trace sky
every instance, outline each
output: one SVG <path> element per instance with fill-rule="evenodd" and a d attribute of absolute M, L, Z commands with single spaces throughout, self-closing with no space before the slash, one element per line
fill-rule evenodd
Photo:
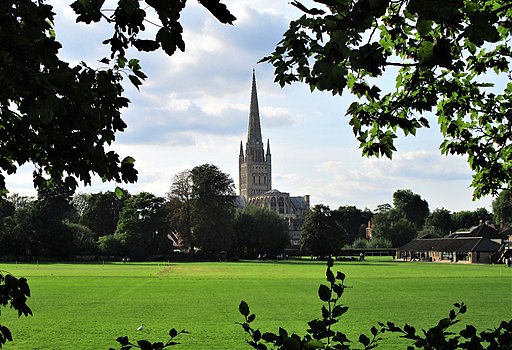
<path fill-rule="evenodd" d="M 325 204 L 333 209 L 347 205 L 374 210 L 379 204 L 392 203 L 392 194 L 399 189 L 409 189 L 427 201 L 431 210 L 445 208 L 453 212 L 483 207 L 491 210 L 492 197 L 486 197 L 477 201 L 472 201 L 471 172 L 464 158 L 440 155 L 441 136 L 433 116 L 430 130 L 419 130 L 416 137 L 400 137 L 395 143 L 397 150 L 392 159 L 363 157 L 345 114 L 348 106 L 354 99 L 349 94 L 334 97 L 329 93 L 310 92 L 309 86 L 297 84 L 282 88 L 274 82 L 272 65 L 257 62 L 271 53 L 287 28 L 290 20 L 297 18 L 302 14 L 287 1 L 266 0 L 238 1 L 223 1 L 237 18 L 233 26 L 221 24 L 204 8 L 195 1 L 188 1 L 182 17 L 186 50 L 169 57 L 160 51 L 151 53 L 128 52 L 128 57 L 138 58 L 148 78 L 138 91 L 126 81 L 125 92 L 131 103 L 129 108 L 123 110 L 123 118 L 129 126 L 124 133 L 119 133 L 112 147 L 123 157 L 129 155 L 136 159 L 135 165 L 140 174 L 137 184 L 102 183 L 101 179 L 94 179 L 92 186 L 80 187 L 79 192 L 96 192 L 112 190 L 118 185 L 133 193 L 146 191 L 162 197 L 168 192 L 173 176 L 182 171 L 207 163 L 215 165 L 234 180 L 238 192 L 238 158 L 240 142 L 246 143 L 252 72 L 255 68 L 263 140 L 269 139 L 272 156 L 272 182 L 274 189 L 296 196 L 310 195 L 311 204 Z M 55 27 L 57 39 L 62 45 L 60 58 L 76 64 L 82 60 L 92 67 L 100 67 L 99 59 L 110 56 L 110 48 L 100 43 L 111 36 L 112 29 L 103 23 L 90 25 L 78 24 L 67 0 L 49 0 L 56 13 Z M 13 176 L 7 177 L 7 185 L 11 193 L 35 195 L 31 175 L 34 166 L 25 165 Z M 392 87 L 393 82 L 383 80 L 381 90 Z M 149 38 L 155 29 L 148 22 Z"/>

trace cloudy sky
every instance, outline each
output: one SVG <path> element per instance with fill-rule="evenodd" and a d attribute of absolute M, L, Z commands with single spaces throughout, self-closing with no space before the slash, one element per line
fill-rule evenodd
<path fill-rule="evenodd" d="M 328 94 L 311 93 L 307 86 L 295 85 L 282 88 L 273 82 L 273 69 L 269 64 L 257 64 L 259 59 L 271 53 L 292 19 L 301 14 L 286 1 L 267 0 L 249 1 L 224 1 L 237 18 L 234 26 L 222 25 L 194 0 L 189 0 L 182 17 L 186 50 L 169 57 L 160 52 L 148 54 L 131 53 L 127 56 L 140 58 L 143 71 L 149 76 L 139 92 L 127 83 L 125 92 L 133 103 L 122 113 L 129 129 L 118 135 L 114 148 L 123 156 L 134 156 L 140 179 L 136 185 L 121 185 L 132 193 L 147 191 L 163 196 L 168 191 L 173 174 L 207 163 L 214 164 L 234 179 L 238 192 L 238 157 L 240 141 L 246 142 L 252 70 L 256 70 L 259 103 L 263 138 L 270 140 L 273 172 L 273 188 L 296 196 L 310 194 L 312 204 L 323 203 L 335 208 L 345 204 L 374 210 L 379 204 L 392 203 L 392 194 L 398 189 L 410 189 L 428 201 L 431 210 L 443 207 L 451 211 L 472 210 L 481 207 L 490 208 L 492 197 L 472 202 L 471 173 L 464 158 L 441 156 L 438 149 L 441 138 L 434 119 L 431 130 L 420 131 L 416 137 L 401 138 L 396 144 L 398 151 L 391 161 L 387 159 L 363 158 L 344 113 L 352 100 L 352 96 L 333 97 Z M 111 27 L 101 24 L 89 25 L 77 24 L 68 0 L 49 0 L 57 12 L 56 23 L 57 40 L 62 43 L 61 58 L 73 62 L 85 61 L 92 67 L 100 66 L 97 60 L 110 55 L 109 48 L 100 43 L 111 35 Z M 30 166 L 26 166 L 7 180 L 10 191 L 24 195 L 33 194 Z M 80 188 L 83 193 L 114 190 L 116 183 L 104 184 L 98 179 L 91 187 Z M 383 85 L 393 85 L 383 80 Z"/>

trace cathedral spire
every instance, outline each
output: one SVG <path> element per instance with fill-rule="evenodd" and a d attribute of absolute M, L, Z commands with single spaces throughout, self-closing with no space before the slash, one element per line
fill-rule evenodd
<path fill-rule="evenodd" d="M 257 94 L 255 74 L 255 70 L 253 68 L 252 83 L 251 98 L 250 103 L 249 118 L 248 135 L 247 144 L 257 144 L 262 142 L 261 130 L 260 121 L 258 101 Z"/>
<path fill-rule="evenodd" d="M 270 190 L 272 183 L 270 144 L 267 140 L 267 153 L 264 152 L 264 145 L 262 140 L 258 102 L 255 75 L 255 71 L 253 68 L 252 80 L 252 84 L 249 113 L 248 136 L 244 153 L 243 145 L 240 143 L 239 164 L 239 173 L 240 195 L 248 199 L 252 197 L 258 196 Z"/>

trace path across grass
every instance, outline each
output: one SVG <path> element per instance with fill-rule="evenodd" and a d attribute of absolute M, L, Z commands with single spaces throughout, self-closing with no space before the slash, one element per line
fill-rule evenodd
<path fill-rule="evenodd" d="M 180 336 L 181 344 L 176 349 L 212 350 L 249 349 L 245 342 L 246 337 L 238 323 L 242 320 L 238 312 L 239 301 L 245 300 L 257 317 L 254 325 L 265 331 L 277 331 L 279 326 L 303 334 L 309 320 L 320 317 L 321 304 L 317 295 L 318 284 L 325 283 L 325 262 L 278 262 L 195 263 L 63 264 L 0 264 L 0 269 L 28 278 L 32 293 L 29 304 L 35 316 L 18 318 L 12 310 L 1 310 L 0 323 L 7 325 L 13 333 L 14 342 L 7 344 L 6 349 L 24 350 L 105 349 L 116 346 L 115 338 L 125 335 L 135 339 L 164 340 L 170 328 L 186 329 L 192 334 Z M 393 321 L 400 325 L 407 322 L 419 328 L 433 326 L 439 319 L 446 317 L 454 302 L 463 302 L 468 305 L 468 313 L 463 316 L 462 324 L 471 323 L 481 330 L 498 325 L 500 320 L 512 318 L 512 268 L 492 265 L 468 265 L 397 262 L 376 258 L 365 263 L 355 262 L 336 263 L 334 270 L 341 270 L 347 275 L 346 284 L 350 285 L 343 298 L 343 304 L 349 306 L 349 312 L 343 317 L 339 328 L 355 342 L 361 332 L 369 333 L 370 327 L 380 321 Z M 142 322 L 146 328 L 139 332 L 135 330 Z"/>

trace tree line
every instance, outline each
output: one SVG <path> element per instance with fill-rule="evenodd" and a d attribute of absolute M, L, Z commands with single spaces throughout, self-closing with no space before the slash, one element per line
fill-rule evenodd
<path fill-rule="evenodd" d="M 362 210 L 352 206 L 342 206 L 337 209 L 331 209 L 324 204 L 315 205 L 305 217 L 302 233 L 302 248 L 307 251 L 320 256 L 334 254 L 342 248 L 382 248 L 399 247 L 416 238 L 428 235 L 432 237 L 444 237 L 455 231 L 468 229 L 481 223 L 493 220 L 503 226 L 509 225 L 512 218 L 512 197 L 509 191 L 502 191 L 493 203 L 493 214 L 484 208 L 479 208 L 473 211 L 467 210 L 452 212 L 444 208 L 437 208 L 430 212 L 428 202 L 408 189 L 399 189 L 394 192 L 392 205 L 388 203 L 379 205 L 373 212 L 366 208 Z"/>
<path fill-rule="evenodd" d="M 0 256 L 7 256 L 13 259 L 40 259 L 44 258 L 67 259 L 79 256 L 83 258 L 106 257 L 124 257 L 132 259 L 167 258 L 178 243 L 188 250 L 207 258 L 215 257 L 220 251 L 233 256 L 252 258 L 258 254 L 268 254 L 275 255 L 282 252 L 288 241 L 286 223 L 274 212 L 260 208 L 235 208 L 233 204 L 235 197 L 233 180 L 214 165 L 205 164 L 175 175 L 165 198 L 146 192 L 131 194 L 123 190 L 95 193 L 72 193 L 67 186 L 57 184 L 51 188 L 39 189 L 37 198 L 23 197 L 15 194 L 0 200 Z"/>
<path fill-rule="evenodd" d="M 14 194 L 0 200 L 0 256 L 16 259 L 70 259 L 78 256 L 85 260 L 97 257 L 141 259 L 165 259 L 177 248 L 208 258 L 217 257 L 220 252 L 229 257 L 255 258 L 259 255 L 278 256 L 290 245 L 287 222 L 272 210 L 256 207 L 238 208 L 234 205 L 236 198 L 233 180 L 215 165 L 205 164 L 175 174 L 165 198 L 146 192 L 131 194 L 123 190 L 94 193 L 73 193 L 67 186 L 57 184 L 51 188 L 40 188 L 35 199 Z M 493 220 L 493 215 L 483 208 L 472 211 L 451 212 L 443 208 L 430 211 L 426 201 L 410 190 L 397 190 L 393 195 L 393 205 L 385 204 L 379 206 L 373 211 L 352 206 L 342 206 L 332 210 L 324 204 L 316 205 L 305 215 L 300 247 L 304 253 L 322 255 L 332 253 L 342 248 L 376 248 L 397 247 L 425 234 L 440 238 L 460 229 L 468 229 L 482 221 Z M 505 191 L 493 202 L 494 218 L 503 221 L 512 211 L 510 193 Z M 371 239 L 367 239 L 368 224 L 371 224 Z"/>

